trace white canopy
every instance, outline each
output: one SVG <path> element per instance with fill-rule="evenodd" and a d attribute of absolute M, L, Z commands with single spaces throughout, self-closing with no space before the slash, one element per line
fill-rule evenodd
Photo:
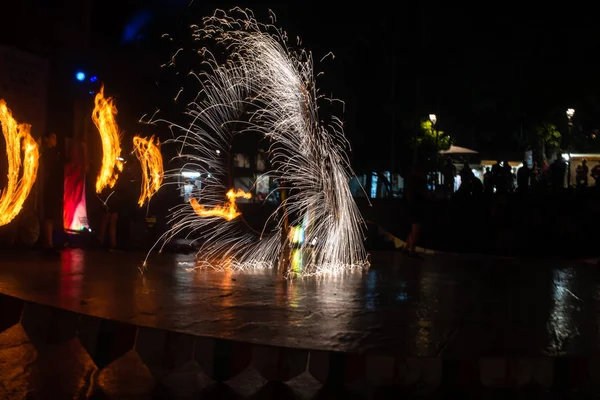
<path fill-rule="evenodd" d="M 478 152 L 473 150 L 458 146 L 451 145 L 449 149 L 447 150 L 443 150 L 438 153 L 442 154 L 477 154 Z"/>

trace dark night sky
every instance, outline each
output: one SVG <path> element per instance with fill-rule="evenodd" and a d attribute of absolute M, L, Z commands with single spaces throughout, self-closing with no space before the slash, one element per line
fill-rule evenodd
<path fill-rule="evenodd" d="M 454 136 L 460 145 L 481 149 L 513 149 L 512 132 L 546 121 L 562 126 L 566 107 L 576 107 L 578 122 L 586 129 L 594 129 L 600 126 L 598 93 L 600 86 L 597 57 L 600 41 L 594 19 L 594 10 L 563 4 L 528 10 L 512 5 L 471 4 L 467 7 L 434 4 L 406 5 L 399 1 L 396 9 L 372 1 L 360 6 L 325 6 L 325 2 L 292 1 L 255 3 L 218 2 L 218 8 L 226 9 L 233 5 L 250 6 L 261 20 L 266 20 L 268 7 L 277 13 L 278 22 L 292 37 L 301 36 L 304 46 L 312 51 L 317 61 L 331 50 L 337 57 L 315 68 L 326 72 L 319 82 L 321 90 L 346 101 L 346 130 L 361 158 L 388 159 L 391 132 L 396 132 L 397 144 L 410 130 L 410 124 L 432 112 L 438 113 L 439 127 Z M 94 45 L 135 54 L 141 52 L 166 57 L 168 51 L 161 53 L 157 44 L 160 33 L 171 32 L 213 11 L 217 2 L 193 2 L 189 8 L 187 0 L 123 1 L 110 0 L 96 3 L 92 19 Z M 140 75 L 147 77 L 157 73 L 156 59 L 147 63 Z M 396 124 L 392 127 L 390 112 L 397 109 Z M 123 34 L 128 28 L 129 42 L 123 45 Z M 390 105 L 394 92 L 396 107 Z"/>

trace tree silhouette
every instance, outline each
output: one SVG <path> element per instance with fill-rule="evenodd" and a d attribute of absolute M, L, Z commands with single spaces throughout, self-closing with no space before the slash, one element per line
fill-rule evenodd
<path fill-rule="evenodd" d="M 533 139 L 536 150 L 536 157 L 540 165 L 547 156 L 548 152 L 552 152 L 557 150 L 560 148 L 561 140 L 561 134 L 554 124 L 544 123 L 544 124 L 537 126 L 535 130 L 535 136 Z"/>

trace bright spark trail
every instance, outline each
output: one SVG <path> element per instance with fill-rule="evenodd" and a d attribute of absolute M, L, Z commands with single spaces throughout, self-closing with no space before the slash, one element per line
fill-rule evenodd
<path fill-rule="evenodd" d="M 364 223 L 350 192 L 349 183 L 352 173 L 345 150 L 348 145 L 343 133 L 342 123 L 335 115 L 325 127 L 318 114 L 320 97 L 315 82 L 312 56 L 308 51 L 288 49 L 286 34 L 275 26 L 258 22 L 251 12 L 235 8 L 230 15 L 218 9 L 214 15 L 203 19 L 202 26 L 193 26 L 193 36 L 199 40 L 211 40 L 228 53 L 228 59 L 220 64 L 208 49 L 203 48 L 204 72 L 193 73 L 202 87 L 195 99 L 187 108 L 194 121 L 190 126 L 178 126 L 182 133 L 173 140 L 180 149 L 179 158 L 184 161 L 186 169 L 193 169 L 210 178 L 203 179 L 201 188 L 194 188 L 192 195 L 206 209 L 217 208 L 230 188 L 226 184 L 229 172 L 225 157 L 218 156 L 228 152 L 233 138 L 246 132 L 260 132 L 270 143 L 269 154 L 272 170 L 266 174 L 277 177 L 288 194 L 268 220 L 275 223 L 276 233 L 254 234 L 240 218 L 229 219 L 216 215 L 199 215 L 192 204 L 184 204 L 172 212 L 171 229 L 160 239 L 162 246 L 181 232 L 202 241 L 197 257 L 199 265 L 215 268 L 251 268 L 274 267 L 284 262 L 291 271 L 290 248 L 293 254 L 302 253 L 302 267 L 293 269 L 294 275 L 334 274 L 369 266 L 362 239 Z M 301 243 L 293 243 L 286 231 L 286 220 L 292 226 L 302 226 L 303 236 Z M 182 170 L 172 171 L 172 176 L 181 175 Z M 169 65 L 176 64 L 178 51 Z"/>

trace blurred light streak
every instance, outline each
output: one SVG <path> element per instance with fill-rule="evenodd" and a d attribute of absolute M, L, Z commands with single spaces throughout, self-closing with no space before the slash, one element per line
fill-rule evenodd
<path fill-rule="evenodd" d="M 163 167 L 163 162 L 158 139 L 154 142 L 153 136 L 148 139 L 135 136 L 133 140 L 134 151 L 136 156 L 140 163 L 142 171 L 142 180 L 140 196 L 137 203 L 141 207 L 159 190 L 163 181 L 164 172 Z"/>
<path fill-rule="evenodd" d="M 96 193 L 101 193 L 105 187 L 113 188 L 118 178 L 119 173 L 123 171 L 123 162 L 121 157 L 120 136 L 118 126 L 115 119 L 117 113 L 117 109 L 112 98 L 108 97 L 104 98 L 104 87 L 103 85 L 95 97 L 95 106 L 92 113 L 92 119 L 98 130 L 101 138 L 103 152 L 101 168 L 96 181 Z"/>
<path fill-rule="evenodd" d="M 31 125 L 24 123 L 19 123 L 13 118 L 12 113 L 3 99 L 0 99 L 0 123 L 2 131 L 6 144 L 6 151 L 8 159 L 8 177 L 7 186 L 1 191 L 0 202 L 0 226 L 10 223 L 20 212 L 36 180 L 39 161 L 39 150 L 38 145 L 30 133 Z"/>

